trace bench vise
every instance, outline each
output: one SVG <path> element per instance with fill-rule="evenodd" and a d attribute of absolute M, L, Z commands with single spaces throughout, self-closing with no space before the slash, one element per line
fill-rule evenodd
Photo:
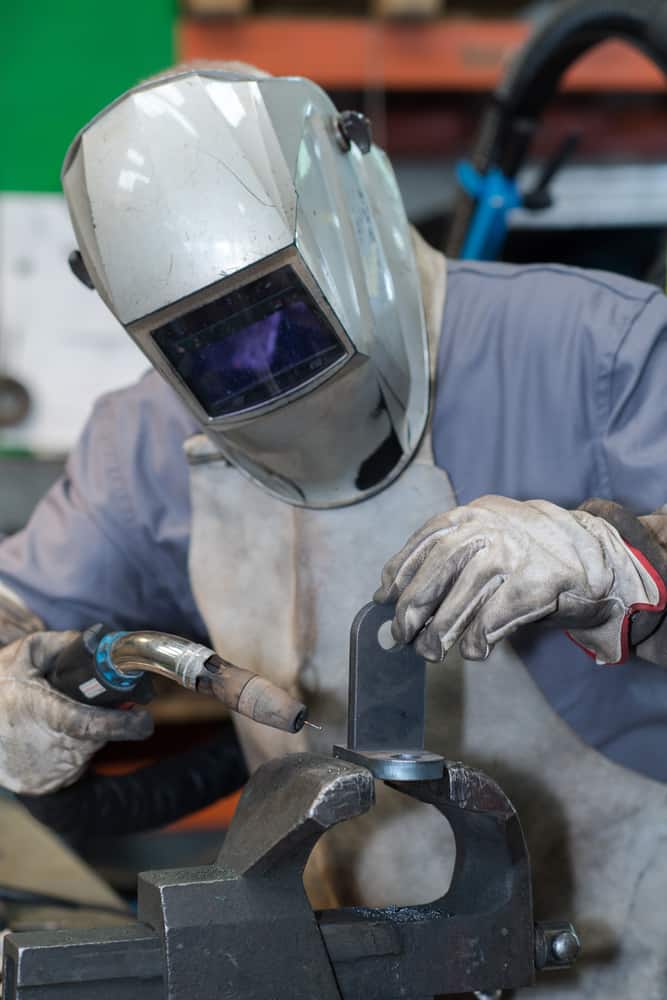
<path fill-rule="evenodd" d="M 4 1000 L 63 1000 L 75 997 L 102 1000 L 322 1000 L 428 1000 L 441 995 L 515 989 L 533 984 L 537 970 L 568 967 L 580 951 L 576 933 L 569 923 L 534 924 L 529 856 L 517 812 L 497 784 L 482 772 L 423 751 L 423 693 L 405 697 L 404 647 L 396 650 L 384 696 L 365 701 L 362 661 L 371 665 L 392 654 L 385 627 L 392 610 L 368 604 L 355 619 L 351 649 L 351 746 L 335 748 L 335 757 L 299 752 L 260 766 L 246 786 L 215 865 L 144 873 L 138 879 L 138 922 L 124 927 L 86 931 L 36 931 L 7 936 L 4 952 Z M 303 888 L 302 874 L 314 845 L 325 831 L 372 808 L 376 779 L 438 809 L 453 829 L 457 857 L 450 887 L 443 897 L 424 905 L 375 909 L 359 907 L 313 912 Z"/>

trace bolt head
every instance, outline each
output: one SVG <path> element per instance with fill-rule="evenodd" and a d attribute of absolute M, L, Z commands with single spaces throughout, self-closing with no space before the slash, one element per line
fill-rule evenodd
<path fill-rule="evenodd" d="M 344 151 L 348 152 L 353 142 L 365 156 L 370 150 L 372 145 L 372 133 L 370 120 L 360 112 L 352 111 L 343 111 L 337 116 L 336 125 L 339 144 Z"/>
<path fill-rule="evenodd" d="M 558 962 L 570 964 L 576 960 L 580 950 L 580 943 L 578 937 L 570 930 L 559 933 L 553 940 L 551 945 L 551 949 L 553 956 Z"/>

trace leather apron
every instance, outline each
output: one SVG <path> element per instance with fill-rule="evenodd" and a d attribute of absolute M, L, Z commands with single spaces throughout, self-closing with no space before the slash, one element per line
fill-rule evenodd
<path fill-rule="evenodd" d="M 542 975 L 539 985 L 520 995 L 555 1000 L 583 997 L 593 1000 L 667 1000 L 667 787 L 616 765 L 583 743 L 551 709 L 509 644 L 504 642 L 484 663 L 467 663 L 453 650 L 443 665 L 429 666 L 426 748 L 479 767 L 498 780 L 519 811 L 532 855 L 536 919 L 571 918 L 582 936 L 584 953 L 577 970 Z M 281 754 L 303 750 L 330 752 L 332 744 L 345 741 L 349 628 L 356 611 L 372 597 L 384 563 L 426 519 L 457 504 L 447 473 L 434 466 L 428 433 L 419 453 L 396 482 L 363 503 L 330 510 L 299 509 L 270 496 L 227 463 L 203 435 L 190 439 L 186 447 L 191 465 L 192 522 L 190 568 L 193 593 L 218 653 L 267 677 L 308 703 L 311 718 L 324 724 L 324 733 L 306 729 L 294 736 L 234 717 L 251 768 Z M 313 906 L 416 904 L 444 894 L 453 867 L 453 839 L 445 820 L 431 808 L 377 783 L 377 806 L 367 815 L 329 831 L 320 841 L 306 869 L 305 882 Z M 436 353 L 444 300 L 444 258 L 422 244 L 417 246 L 433 359 Z"/>

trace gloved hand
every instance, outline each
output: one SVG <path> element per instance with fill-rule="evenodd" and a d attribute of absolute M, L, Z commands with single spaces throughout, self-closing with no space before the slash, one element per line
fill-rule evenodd
<path fill-rule="evenodd" d="M 0 784 L 13 792 L 36 795 L 50 792 L 75 782 L 85 769 L 92 755 L 108 741 L 143 739 L 151 734 L 153 727 L 152 719 L 145 709 L 118 710 L 95 708 L 79 704 L 54 690 L 44 678 L 58 653 L 77 636 L 75 632 L 38 632 L 16 641 L 0 650 Z"/>
<path fill-rule="evenodd" d="M 408 643 L 416 639 L 416 650 L 428 660 L 440 661 L 458 641 L 463 657 L 477 660 L 487 658 L 494 645 L 524 624 L 542 619 L 569 629 L 572 637 L 595 655 L 599 662 L 617 662 L 626 657 L 629 616 L 637 607 L 656 606 L 664 596 L 664 585 L 650 565 L 628 548 L 615 528 L 602 518 L 581 510 L 570 512 L 544 500 L 521 502 L 497 496 L 487 496 L 429 520 L 384 567 L 381 586 L 374 598 L 380 603 L 398 601 L 392 631 L 396 641 Z"/>

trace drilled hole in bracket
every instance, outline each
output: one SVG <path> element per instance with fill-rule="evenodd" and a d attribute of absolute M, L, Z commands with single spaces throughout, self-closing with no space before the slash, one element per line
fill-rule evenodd
<path fill-rule="evenodd" d="M 377 636 L 378 642 L 381 648 L 388 651 L 394 648 L 397 644 L 391 632 L 391 619 L 383 623 L 378 630 Z"/>

